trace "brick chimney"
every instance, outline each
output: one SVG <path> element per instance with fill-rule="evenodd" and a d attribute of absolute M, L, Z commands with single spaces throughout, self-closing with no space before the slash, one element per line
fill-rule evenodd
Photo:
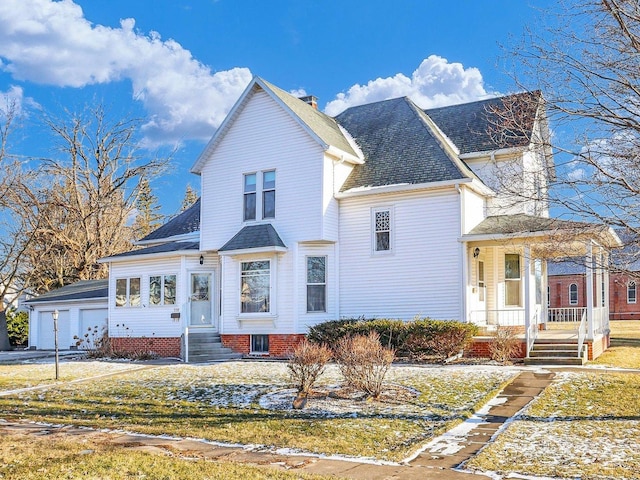
<path fill-rule="evenodd" d="M 316 97 L 312 95 L 306 95 L 308 96 L 299 97 L 299 99 L 311 106 L 315 109 L 317 110 L 318 106 L 317 105 L 317 97 Z"/>

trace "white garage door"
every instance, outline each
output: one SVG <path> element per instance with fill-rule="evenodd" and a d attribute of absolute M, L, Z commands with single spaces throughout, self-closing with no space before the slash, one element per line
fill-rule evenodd
<path fill-rule="evenodd" d="M 93 347 L 93 342 L 97 339 L 101 338 L 103 330 L 107 328 L 108 308 L 102 309 L 86 309 L 80 311 L 80 332 L 76 335 L 82 339 L 86 338 L 85 342 L 87 343 L 86 347 L 91 348 Z M 88 333 L 88 338 L 83 336 Z"/>
<path fill-rule="evenodd" d="M 41 312 L 38 325 L 38 338 L 37 349 L 55 349 L 54 330 L 54 324 L 52 316 L 52 312 Z M 69 349 L 70 345 L 70 329 L 69 310 L 59 310 L 58 325 L 58 333 L 59 349 L 64 350 Z"/>

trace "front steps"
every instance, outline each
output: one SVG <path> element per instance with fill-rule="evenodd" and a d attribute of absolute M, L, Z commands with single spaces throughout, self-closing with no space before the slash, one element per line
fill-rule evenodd
<path fill-rule="evenodd" d="M 586 355 L 578 356 L 578 345 L 577 341 L 575 342 L 543 340 L 538 339 L 534 343 L 529 358 L 524 359 L 525 365 L 556 365 L 581 366 L 586 363 Z"/>
<path fill-rule="evenodd" d="M 207 330 L 202 331 L 190 330 L 188 337 L 188 363 L 201 363 L 230 360 L 242 358 L 242 354 L 235 352 L 229 348 L 223 347 L 220 334 Z"/>

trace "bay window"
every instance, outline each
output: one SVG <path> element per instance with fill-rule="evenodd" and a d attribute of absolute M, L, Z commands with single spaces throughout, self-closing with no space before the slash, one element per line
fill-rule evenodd
<path fill-rule="evenodd" d="M 271 280 L 270 263 L 269 259 L 268 260 L 255 261 L 241 262 L 241 278 L 240 287 L 241 313 L 269 313 L 271 309 L 270 302 L 270 284 Z"/>

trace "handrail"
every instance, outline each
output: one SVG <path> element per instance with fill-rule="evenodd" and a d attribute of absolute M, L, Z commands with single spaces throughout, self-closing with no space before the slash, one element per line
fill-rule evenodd
<path fill-rule="evenodd" d="M 586 307 L 548 307 L 547 321 L 551 323 L 558 322 L 573 322 L 578 323 L 586 310 Z"/>
<path fill-rule="evenodd" d="M 189 362 L 189 327 L 185 327 L 184 332 L 184 345 L 185 343 L 184 351 L 185 353 L 184 358 L 184 362 L 187 363 Z"/>
<path fill-rule="evenodd" d="M 578 331 L 578 358 L 582 358 L 583 352 L 583 347 L 587 334 L 587 316 L 585 311 L 582 316 L 580 324 Z"/>
<path fill-rule="evenodd" d="M 527 333 L 527 342 L 526 357 L 529 358 L 532 349 L 538 334 L 539 328 L 538 323 L 539 325 L 539 307 L 536 307 L 535 311 L 530 322 Z"/>

